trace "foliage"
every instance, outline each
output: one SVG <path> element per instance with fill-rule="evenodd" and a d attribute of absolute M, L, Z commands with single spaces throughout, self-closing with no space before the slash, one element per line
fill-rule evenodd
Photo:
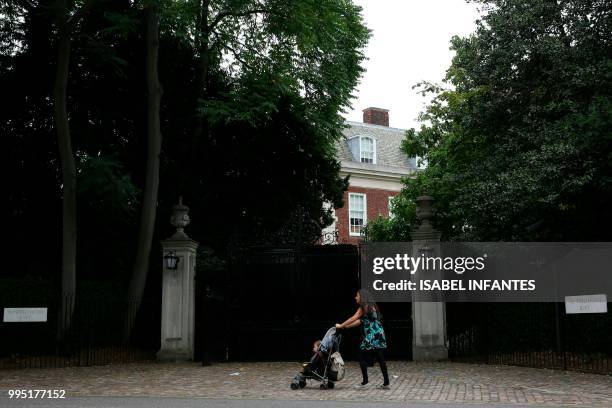
<path fill-rule="evenodd" d="M 390 211 L 393 215 L 389 218 L 380 216 L 373 220 L 369 221 L 364 230 L 364 233 L 366 241 L 379 242 L 400 242 L 411 241 L 410 232 L 418 225 L 418 221 L 416 217 L 416 206 L 414 201 L 407 198 L 407 194 L 400 194 L 393 198 Z"/>
<path fill-rule="evenodd" d="M 435 196 L 436 224 L 448 239 L 484 240 L 609 240 L 612 223 L 612 216 L 608 208 L 612 194 L 612 18 L 611 2 L 592 0 L 479 0 L 485 13 L 477 23 L 476 33 L 464 38 L 454 37 L 450 43 L 456 54 L 447 73 L 444 87 L 421 83 L 421 91 L 435 96 L 420 118 L 424 123 L 418 131 L 409 131 L 403 148 L 410 155 L 419 154 L 427 160 L 429 166 L 414 179 L 408 180 L 402 195 L 409 200 L 425 192 Z"/>
<path fill-rule="evenodd" d="M 228 242 L 268 237 L 289 229 L 298 207 L 304 210 L 307 222 L 325 225 L 332 220 L 321 204 L 326 200 L 340 205 L 346 181 L 339 178 L 339 164 L 333 153 L 334 141 L 340 137 L 343 123 L 340 113 L 349 106 L 352 91 L 362 71 L 363 49 L 369 37 L 358 7 L 347 0 L 306 1 L 254 0 L 169 1 L 161 1 L 160 79 L 163 89 L 161 112 L 163 141 L 155 243 L 171 234 L 168 219 L 170 208 L 182 194 L 194 220 L 187 231 L 195 239 L 214 248 L 221 258 Z M 77 214 L 79 218 L 79 277 L 123 279 L 133 260 L 137 230 L 135 214 L 139 213 L 140 192 L 144 189 L 146 149 L 146 89 L 144 77 L 144 26 L 142 2 L 97 0 L 75 29 L 68 87 L 70 124 L 79 175 Z M 52 89 L 54 78 L 57 30 L 54 23 L 53 0 L 0 0 L 0 133 L 4 138 L 9 174 L 5 174 L 9 209 L 5 225 L 16 234 L 10 252 L 20 261 L 34 232 L 44 244 L 39 257 L 18 268 L 5 268 L 19 275 L 23 270 L 55 278 L 59 269 L 62 188 L 54 133 Z M 208 75 L 205 85 L 198 81 L 204 35 L 208 43 Z M 202 31 L 199 5 L 207 4 L 208 28 Z M 194 141 L 195 130 L 200 117 L 206 121 L 206 131 Z M 154 248 L 152 268 L 159 263 L 158 254 Z"/>
<path fill-rule="evenodd" d="M 98 212 L 118 216 L 128 217 L 132 215 L 135 209 L 137 203 L 138 189 L 134 185 L 129 175 L 125 173 L 125 169 L 117 160 L 116 156 L 84 156 L 82 160 L 79 172 L 79 176 L 78 189 L 84 205 L 95 207 Z"/>
<path fill-rule="evenodd" d="M 341 205 L 343 192 L 347 187 L 346 182 L 338 177 L 340 166 L 334 155 L 333 141 L 318 128 L 313 128 L 303 112 L 308 108 L 295 94 L 278 95 L 277 111 L 268 117 L 258 117 L 259 124 L 255 127 L 245 119 L 213 124 L 211 132 L 219 137 L 202 144 L 202 152 L 199 156 L 202 175 L 198 181 L 207 188 L 198 191 L 196 184 L 185 196 L 187 201 L 200 209 L 200 221 L 192 227 L 201 229 L 211 236 L 217 237 L 211 241 L 227 242 L 237 240 L 245 240 L 249 243 L 284 241 L 281 237 L 289 231 L 297 234 L 296 217 L 299 212 L 298 226 L 305 226 L 314 223 L 319 225 L 319 229 L 331 222 L 331 215 L 323 207 L 322 203 L 326 201 Z M 311 238 L 304 237 L 305 242 Z"/>
<path fill-rule="evenodd" d="M 205 2 L 208 6 L 204 11 L 199 6 L 199 1 L 181 0 L 168 3 L 167 11 L 162 16 L 163 33 L 174 38 L 197 55 L 203 38 L 208 46 L 209 61 L 213 63 L 212 71 L 231 81 L 245 83 L 248 79 L 267 78 L 272 79 L 274 86 L 281 85 L 299 92 L 309 107 L 308 114 L 314 115 L 312 119 L 323 119 L 317 124 L 330 131 L 330 137 L 339 136 L 340 117 L 338 113 L 347 107 L 354 87 L 362 71 L 360 64 L 364 58 L 363 49 L 369 36 L 368 30 L 364 27 L 360 13 L 361 9 L 348 0 L 265 0 L 220 0 Z M 201 110 L 206 113 L 214 97 L 199 101 Z M 207 16 L 208 24 L 204 30 L 201 26 L 203 16 Z M 272 112 L 274 105 L 267 105 L 265 111 Z M 237 113 L 242 115 L 244 111 L 240 109 Z"/>

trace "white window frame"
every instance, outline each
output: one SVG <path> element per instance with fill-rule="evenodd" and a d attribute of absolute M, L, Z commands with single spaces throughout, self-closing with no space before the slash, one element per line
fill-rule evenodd
<path fill-rule="evenodd" d="M 362 236 L 363 230 L 367 223 L 367 198 L 366 194 L 362 193 L 349 193 L 348 200 L 348 220 L 349 236 L 359 237 Z M 363 213 L 363 220 L 360 233 L 353 232 L 351 228 L 351 212 L 354 211 L 351 207 L 351 197 L 363 197 L 363 209 L 361 210 Z"/>
<path fill-rule="evenodd" d="M 372 137 L 368 136 L 360 136 L 359 139 L 359 162 L 363 163 L 372 164 L 376 164 L 377 162 L 377 148 L 376 139 Z M 368 139 L 373 142 L 372 143 L 372 163 L 366 162 L 363 161 L 364 157 L 363 154 L 364 152 L 362 148 L 363 143 L 364 139 Z"/>

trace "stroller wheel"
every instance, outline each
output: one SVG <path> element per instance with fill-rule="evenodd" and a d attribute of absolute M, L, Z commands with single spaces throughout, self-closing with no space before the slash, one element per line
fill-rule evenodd
<path fill-rule="evenodd" d="M 298 383 L 292 382 L 290 386 L 292 390 L 296 390 L 298 389 L 300 385 Z"/>
<path fill-rule="evenodd" d="M 334 388 L 335 384 L 332 382 L 328 382 L 327 384 L 327 388 L 332 389 Z"/>
<path fill-rule="evenodd" d="M 299 388 L 304 388 L 306 385 L 306 381 L 300 381 L 299 384 Z"/>
<path fill-rule="evenodd" d="M 328 385 L 326 383 L 322 383 L 320 386 L 320 390 L 321 389 L 323 390 L 328 389 Z"/>

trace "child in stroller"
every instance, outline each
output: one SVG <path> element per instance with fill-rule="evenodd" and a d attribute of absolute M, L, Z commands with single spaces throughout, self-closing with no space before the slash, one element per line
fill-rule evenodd
<path fill-rule="evenodd" d="M 315 341 L 313 348 L 313 356 L 309 362 L 303 364 L 302 371 L 295 375 L 291 384 L 291 389 L 305 388 L 307 379 L 321 381 L 320 389 L 330 389 L 334 388 L 334 383 L 341 380 L 344 376 L 344 363 L 340 354 L 339 349 L 341 338 L 341 334 L 337 333 L 335 327 L 331 327 L 326 333 L 322 340 Z"/>

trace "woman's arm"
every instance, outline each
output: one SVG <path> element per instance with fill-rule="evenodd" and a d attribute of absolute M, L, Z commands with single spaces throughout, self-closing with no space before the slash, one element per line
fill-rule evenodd
<path fill-rule="evenodd" d="M 341 324 L 336 324 L 336 328 L 339 329 L 348 328 L 353 327 L 359 324 L 360 324 L 360 318 L 362 317 L 363 313 L 361 308 L 358 308 L 355 314 L 351 317 Z M 358 324 L 354 324 L 355 322 L 359 322 Z"/>
<path fill-rule="evenodd" d="M 361 321 L 362 320 L 358 319 L 352 322 L 347 325 L 344 325 L 343 328 L 347 329 L 361 325 Z"/>

